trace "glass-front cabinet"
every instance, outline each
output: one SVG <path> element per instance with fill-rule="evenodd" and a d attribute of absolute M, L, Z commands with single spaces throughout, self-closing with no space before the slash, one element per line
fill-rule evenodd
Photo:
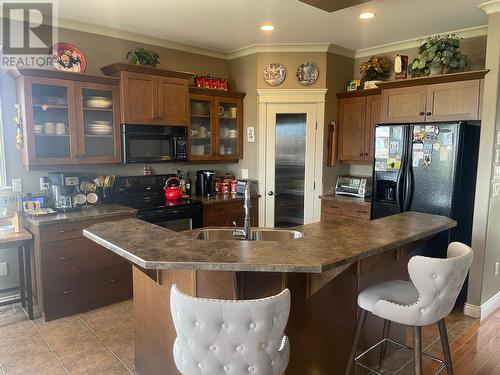
<path fill-rule="evenodd" d="M 112 163 L 121 161 L 121 153 L 119 123 L 118 80 L 113 78 L 31 69 L 17 71 L 18 100 L 21 110 L 23 137 L 22 153 L 24 166 L 28 167 L 79 164 Z"/>
<path fill-rule="evenodd" d="M 232 92 L 223 92 L 212 90 L 194 88 L 190 88 L 190 130 L 189 134 L 190 146 L 190 160 L 207 160 L 211 161 L 224 160 L 234 160 L 241 159 L 243 154 L 243 112 L 242 114 L 244 93 Z"/>

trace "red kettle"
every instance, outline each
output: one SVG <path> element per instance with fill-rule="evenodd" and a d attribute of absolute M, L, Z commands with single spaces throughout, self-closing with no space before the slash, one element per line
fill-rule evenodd
<path fill-rule="evenodd" d="M 165 197 L 168 200 L 180 200 L 183 194 L 182 191 L 179 187 L 180 183 L 180 179 L 177 177 L 171 177 L 166 180 L 164 189 Z M 177 185 L 171 185 L 172 180 L 173 181 L 177 181 Z"/>

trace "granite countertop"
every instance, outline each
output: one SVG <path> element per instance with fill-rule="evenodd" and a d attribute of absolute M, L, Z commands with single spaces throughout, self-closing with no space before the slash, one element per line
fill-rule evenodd
<path fill-rule="evenodd" d="M 350 203 L 354 203 L 366 205 L 371 205 L 372 201 L 372 197 L 362 198 L 351 196 L 345 195 L 325 194 L 327 195 L 323 195 L 319 196 L 319 198 L 325 200 L 343 202 Z"/>
<path fill-rule="evenodd" d="M 24 216 L 25 221 L 33 225 L 44 225 L 65 222 L 69 222 L 90 219 L 109 217 L 125 214 L 136 214 L 137 209 L 132 208 L 117 204 L 106 204 L 99 206 L 87 208 L 65 213 L 60 212 L 56 214 L 36 217 Z"/>
<path fill-rule="evenodd" d="M 216 193 L 215 195 L 208 197 L 204 196 L 190 195 L 188 197 L 189 199 L 194 200 L 201 201 L 204 205 L 224 203 L 227 202 L 235 201 L 239 201 L 244 199 L 244 195 L 242 194 L 230 194 Z M 257 195 L 252 195 L 252 198 L 257 197 Z"/>
<path fill-rule="evenodd" d="M 407 212 L 367 222 L 349 218 L 336 218 L 332 221 L 309 224 L 293 228 L 304 232 L 304 237 L 300 239 L 276 242 L 268 241 L 209 241 L 192 239 L 193 231 L 177 233 L 137 219 L 133 219 L 95 224 L 83 232 L 84 236 L 96 242 L 142 268 L 149 269 L 185 269 L 231 271 L 256 271 L 320 273 L 351 262 L 428 237 L 456 226 L 456 222 L 446 217 L 413 212 Z"/>

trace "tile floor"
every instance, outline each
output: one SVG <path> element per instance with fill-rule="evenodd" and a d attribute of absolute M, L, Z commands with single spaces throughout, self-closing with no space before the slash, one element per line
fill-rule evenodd
<path fill-rule="evenodd" d="M 88 374 L 98 375 L 134 374 L 134 342 L 132 308 L 132 300 L 49 322 L 45 322 L 40 318 L 30 322 L 21 308 L 8 307 L 0 309 L 0 375 L 22 374 L 27 375 Z M 455 311 L 446 319 L 451 350 L 456 375 L 500 375 L 500 309 L 482 321 L 468 317 Z M 391 353 L 384 366 L 384 374 L 413 375 L 412 352 L 398 350 Z M 442 357 L 442 353 L 437 326 L 423 328 L 423 347 L 426 352 L 438 357 Z M 436 366 L 432 361 L 424 359 L 424 374 L 432 374 Z M 411 333 L 407 337 L 407 344 L 411 345 Z M 447 374 L 444 370 L 439 374 Z"/>
<path fill-rule="evenodd" d="M 87 312 L 48 322 L 40 318 L 33 321 L 28 321 L 22 309 L 11 307 L 0 312 L 0 374 L 4 375 L 19 374 L 31 375 L 86 374 L 104 374 L 109 375 L 134 373 L 134 342 L 132 308 L 132 300 Z"/>

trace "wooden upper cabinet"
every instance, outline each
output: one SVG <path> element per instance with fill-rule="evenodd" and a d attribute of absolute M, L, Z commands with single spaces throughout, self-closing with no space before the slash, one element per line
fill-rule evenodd
<path fill-rule="evenodd" d="M 373 143 L 376 125 L 380 122 L 381 102 L 380 90 L 376 89 L 355 92 L 336 94 L 339 98 L 339 124 L 338 147 L 338 159 L 345 163 L 370 164 L 373 159 Z"/>
<path fill-rule="evenodd" d="M 141 125 L 168 125 L 189 126 L 189 82 L 193 75 L 189 73 L 122 63 L 116 63 L 100 68 L 104 74 L 116 76 L 121 78 L 122 117 L 122 123 Z"/>
<path fill-rule="evenodd" d="M 382 95 L 373 95 L 371 96 L 367 96 L 366 120 L 365 143 L 365 157 L 366 161 L 372 162 L 374 157 L 374 150 L 375 130 L 376 126 L 380 121 L 382 106 Z"/>
<path fill-rule="evenodd" d="M 188 84 L 187 80 L 183 79 L 158 76 L 158 105 L 159 124 L 164 125 L 180 125 L 187 126 L 189 122 L 189 114 L 188 105 L 189 101 Z"/>
<path fill-rule="evenodd" d="M 416 78 L 404 80 L 396 80 L 383 82 L 377 85 L 382 89 L 382 106 L 381 123 L 414 123 L 448 121 L 461 121 L 480 120 L 480 113 L 483 79 L 489 70 L 480 70 Z"/>
<path fill-rule="evenodd" d="M 18 101 L 20 106 L 24 140 L 21 152 L 24 166 L 28 169 L 50 166 L 107 163 L 116 163 L 121 161 L 121 148 L 119 128 L 120 118 L 118 91 L 119 81 L 115 78 L 38 69 L 20 69 L 9 73 L 16 78 Z"/>
<path fill-rule="evenodd" d="M 338 159 L 344 161 L 349 161 L 364 160 L 365 146 L 366 109 L 367 102 L 365 97 L 356 97 L 352 98 L 340 99 L 339 118 Z"/>
<path fill-rule="evenodd" d="M 426 121 L 478 120 L 480 115 L 479 113 L 480 93 L 480 80 L 470 80 L 472 81 L 455 82 L 431 85 L 427 89 Z"/>
<path fill-rule="evenodd" d="M 417 86 L 415 87 L 408 87 L 383 90 L 382 97 L 382 104 L 381 123 L 416 123 L 425 121 L 427 86 Z"/>
<path fill-rule="evenodd" d="M 121 77 L 122 120 L 122 122 L 132 124 L 158 124 L 158 112 L 157 77 L 152 75 L 130 72 L 122 72 Z"/>

